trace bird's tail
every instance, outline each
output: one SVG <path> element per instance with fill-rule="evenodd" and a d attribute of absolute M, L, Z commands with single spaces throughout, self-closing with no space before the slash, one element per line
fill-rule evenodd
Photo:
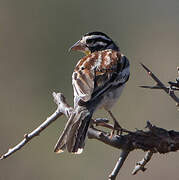
<path fill-rule="evenodd" d="M 92 109 L 91 111 L 84 107 L 77 107 L 70 117 L 62 133 L 55 146 L 54 152 L 59 153 L 63 152 L 66 148 L 68 151 L 68 152 L 78 154 L 82 153 L 85 144 L 85 140 L 90 122 L 93 113 Z"/>

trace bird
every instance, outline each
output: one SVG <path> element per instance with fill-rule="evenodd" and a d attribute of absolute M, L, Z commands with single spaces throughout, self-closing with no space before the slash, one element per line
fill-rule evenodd
<path fill-rule="evenodd" d="M 96 31 L 92 31 L 94 32 L 89 32 L 83 35 L 69 50 L 78 51 L 82 52 L 86 55 L 80 59 L 77 64 L 72 75 L 72 82 L 74 93 L 74 110 L 66 124 L 64 129 L 54 148 L 54 152 L 60 153 L 66 150 L 71 153 L 78 154 L 82 153 L 85 145 L 85 141 L 87 134 L 88 129 L 92 121 L 92 116 L 95 111 L 103 107 L 109 114 L 114 122 L 114 126 L 121 128 L 115 117 L 111 111 L 111 109 L 116 102 L 119 98 L 127 81 L 128 81 L 130 74 L 130 66 L 129 61 L 126 56 L 121 53 L 120 48 L 116 44 L 109 36 L 102 32 Z"/>

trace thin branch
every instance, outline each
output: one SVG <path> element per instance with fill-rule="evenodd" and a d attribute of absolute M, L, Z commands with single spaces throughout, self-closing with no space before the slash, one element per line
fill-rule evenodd
<path fill-rule="evenodd" d="M 110 133 L 104 132 L 95 128 L 92 127 L 88 129 L 88 138 L 91 139 L 95 139 L 100 141 L 115 148 L 122 149 L 127 149 L 128 143 L 126 137 L 127 136 L 121 136 L 115 135 L 111 137 Z"/>
<path fill-rule="evenodd" d="M 148 130 L 145 131 L 141 130 L 136 130 L 135 132 L 127 131 L 126 130 L 127 134 L 123 135 L 115 135 L 111 137 L 110 133 L 106 132 L 96 129 L 96 127 L 101 126 L 112 130 L 115 128 L 109 124 L 107 119 L 101 118 L 97 118 L 99 119 L 93 120 L 94 123 L 88 131 L 88 139 L 96 139 L 110 146 L 118 149 L 122 149 L 122 153 L 113 171 L 109 177 L 114 180 L 127 157 L 128 153 L 136 149 L 140 149 L 144 151 L 149 151 L 155 153 L 159 152 L 160 153 L 166 153 L 179 150 L 179 132 L 172 131 L 168 131 L 164 129 L 154 126 L 148 122 L 147 125 Z M 2 154 L 1 159 L 4 159 L 11 155 L 21 148 L 34 137 L 38 135 L 48 126 L 63 114 L 68 118 L 69 118 L 74 109 L 68 105 L 66 101 L 64 96 L 60 93 L 53 93 L 54 100 L 58 107 L 56 111 L 44 122 L 37 128 L 29 134 L 26 134 L 24 139 L 18 144 L 3 155 Z M 146 164 L 141 163 L 141 167 Z M 146 159 L 144 162 L 147 163 Z M 95 127 L 93 126 L 98 125 Z"/>
<path fill-rule="evenodd" d="M 142 88 L 154 89 L 158 89 L 159 90 L 164 89 L 168 90 L 179 91 L 179 89 L 175 87 L 171 86 L 172 87 L 161 87 L 157 85 L 155 86 L 138 86 Z M 170 84 L 172 82 L 169 81 L 168 83 Z"/>
<path fill-rule="evenodd" d="M 122 150 L 121 154 L 120 155 L 119 159 L 116 164 L 112 172 L 109 176 L 109 180 L 115 180 L 122 166 L 126 159 L 129 154 L 130 151 L 126 150 Z"/>
<path fill-rule="evenodd" d="M 148 74 L 157 84 L 157 86 L 139 86 L 143 88 L 157 89 L 161 89 L 165 91 L 177 104 L 178 106 L 179 102 L 179 98 L 176 96 L 174 90 L 176 89 L 170 88 L 165 86 L 163 82 L 147 67 L 143 64 L 141 62 L 142 67 L 146 70 Z M 177 88 L 176 90 L 178 90 Z"/>
<path fill-rule="evenodd" d="M 63 95 L 64 94 L 58 93 L 59 94 L 53 93 L 54 101 L 57 105 L 58 106 L 56 111 L 49 117 L 38 127 L 30 133 L 24 135 L 24 139 L 22 141 L 12 148 L 9 149 L 7 153 L 3 154 L 0 159 L 1 160 L 2 160 L 8 157 L 14 153 L 19 150 L 24 146 L 33 138 L 37 136 L 46 128 L 59 117 L 65 113 L 69 113 L 67 112 L 71 111 L 71 110 L 67 104 Z M 63 103 L 60 103 L 61 102 Z"/>
<path fill-rule="evenodd" d="M 130 132 L 129 134 L 123 135 L 116 135 L 110 138 L 110 134 L 106 132 L 103 132 L 97 129 L 93 128 L 89 128 L 88 133 L 88 138 L 91 139 L 95 139 L 102 142 L 115 148 L 121 149 L 129 153 L 130 152 L 136 149 L 139 149 L 144 151 L 148 151 L 145 156 L 136 166 L 132 173 L 135 174 L 140 170 L 145 170 L 145 166 L 149 161 L 154 153 L 159 153 L 163 154 L 164 153 L 173 152 L 179 150 L 179 132 L 174 131 L 172 130 L 168 131 L 162 128 L 161 128 L 154 126 L 153 126 L 148 120 L 146 128 L 149 129 L 145 131 L 141 130 L 136 130 L 136 132 Z M 122 159 L 120 158 L 115 167 L 113 171 L 109 177 L 114 180 L 119 172 L 119 171 L 128 155 L 127 153 Z"/>
<path fill-rule="evenodd" d="M 118 161 L 115 167 L 109 177 L 109 179 L 114 180 L 119 172 L 129 153 L 130 152 L 136 149 L 139 149 L 144 151 L 148 151 L 148 152 L 142 161 L 140 161 L 132 173 L 135 174 L 140 170 L 144 170 L 144 167 L 151 157 L 153 153 L 166 153 L 175 151 L 179 150 L 179 132 L 174 131 L 172 130 L 170 131 L 154 126 L 148 122 L 147 125 L 147 130 L 143 131 L 144 130 L 129 131 L 124 129 L 125 134 L 115 135 L 113 136 L 108 132 L 103 131 L 96 128 L 100 126 L 104 127 L 110 130 L 115 130 L 113 125 L 109 124 L 108 120 L 103 118 L 99 118 L 92 121 L 92 125 L 88 130 L 88 139 L 95 139 L 104 143 L 110 146 L 118 149 L 122 149 L 122 152 Z M 43 130 L 47 127 L 59 117 L 64 114 L 68 119 L 74 111 L 74 109 L 68 105 L 63 94 L 59 93 L 53 93 L 54 100 L 57 105 L 57 110 L 40 125 L 40 126 L 30 133 L 24 135 L 24 139 L 18 144 L 14 147 L 8 150 L 8 152 L 1 156 L 1 160 L 6 158 L 22 148 L 25 145 L 33 138 L 40 134 Z M 141 64 L 143 67 L 158 85 L 154 86 L 153 85 L 153 89 L 163 89 L 174 101 L 178 103 L 179 101 L 178 97 L 175 96 L 174 91 L 164 85 L 147 67 Z M 149 89 L 150 87 L 145 86 Z M 115 129 L 116 131 L 120 129 Z"/>
<path fill-rule="evenodd" d="M 115 135 L 111 137 L 109 133 L 101 131 L 95 128 L 89 128 L 88 133 L 88 138 L 91 139 L 95 139 L 111 146 L 120 149 L 127 149 L 131 151 L 135 149 L 139 149 L 145 151 L 151 151 L 154 153 L 164 153 L 173 152 L 179 150 L 179 132 L 178 132 L 171 130 L 169 131 L 165 129 L 154 126 L 148 121 L 146 126 L 147 130 L 143 131 L 144 130 L 136 130 L 135 132 L 131 132 L 125 135 Z"/>
<path fill-rule="evenodd" d="M 159 90 L 164 89 L 168 90 L 170 88 L 166 87 L 161 87 L 157 85 L 155 86 L 138 86 L 142 88 L 154 89 L 158 89 Z"/>
<path fill-rule="evenodd" d="M 137 162 L 135 167 L 133 171 L 132 172 L 133 175 L 137 174 L 137 172 L 141 170 L 142 171 L 144 172 L 146 170 L 145 166 L 150 160 L 153 154 L 153 152 L 152 151 L 148 151 L 145 155 L 143 159 L 141 161 Z"/>

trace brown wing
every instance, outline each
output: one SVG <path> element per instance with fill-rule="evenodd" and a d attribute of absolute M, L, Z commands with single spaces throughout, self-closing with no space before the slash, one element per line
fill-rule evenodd
<path fill-rule="evenodd" d="M 105 50 L 103 51 L 95 52 L 87 56 L 80 60 L 75 69 L 73 75 L 72 80 L 74 91 L 74 96 L 86 102 L 90 100 L 91 98 L 107 88 L 115 79 L 117 77 L 121 70 L 121 54 L 118 52 L 111 50 Z"/>

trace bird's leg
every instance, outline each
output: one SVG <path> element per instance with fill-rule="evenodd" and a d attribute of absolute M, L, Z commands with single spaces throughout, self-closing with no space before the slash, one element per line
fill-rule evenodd
<path fill-rule="evenodd" d="M 114 128 L 111 133 L 112 137 L 113 136 L 116 129 L 117 133 L 118 135 L 120 130 L 120 134 L 122 134 L 122 127 L 121 127 L 116 119 L 110 110 L 107 110 L 107 111 L 111 117 L 114 122 Z"/>

